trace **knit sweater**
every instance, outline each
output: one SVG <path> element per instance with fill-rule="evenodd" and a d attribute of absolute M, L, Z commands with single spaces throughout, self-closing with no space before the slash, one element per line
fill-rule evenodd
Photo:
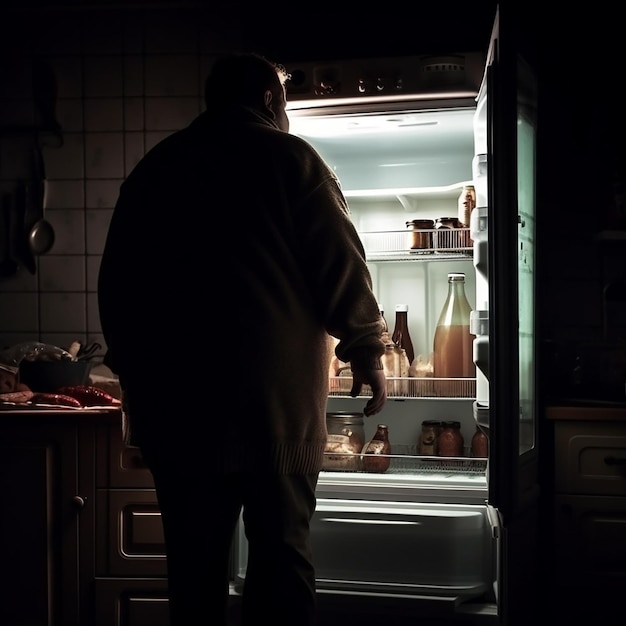
<path fill-rule="evenodd" d="M 310 473 L 320 470 L 327 436 L 325 420 L 331 335 L 339 340 L 334 352 L 340 360 L 375 367 L 384 350 L 381 320 L 362 246 L 336 176 L 307 142 L 278 128 L 269 117 L 248 109 L 239 109 L 215 118 L 205 112 L 187 127 L 158 143 L 138 164 L 121 186 L 106 242 L 99 275 L 99 313 L 108 350 L 105 362 L 120 378 L 122 388 L 128 391 L 130 424 L 139 438 L 183 434 L 189 441 L 207 445 L 207 464 L 217 471 L 265 471 L 285 473 Z"/>

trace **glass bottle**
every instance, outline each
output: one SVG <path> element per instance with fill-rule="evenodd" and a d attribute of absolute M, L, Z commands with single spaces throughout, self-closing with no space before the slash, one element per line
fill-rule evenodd
<path fill-rule="evenodd" d="M 370 441 L 363 447 L 362 466 L 363 471 L 382 473 L 386 472 L 389 468 L 390 464 L 391 445 L 389 440 L 388 427 L 384 424 L 378 424 L 376 432 Z"/>
<path fill-rule="evenodd" d="M 414 350 L 408 327 L 408 304 L 397 304 L 395 308 L 395 325 L 391 340 L 391 341 L 399 347 L 404 349 L 410 364 L 412 364 L 414 359 Z"/>
<path fill-rule="evenodd" d="M 471 453 L 472 457 L 481 458 L 488 458 L 488 437 L 486 433 L 481 429 L 479 425 L 476 425 L 476 430 L 471 440 Z"/>
<path fill-rule="evenodd" d="M 473 361 L 473 337 L 469 328 L 471 308 L 465 293 L 465 273 L 448 273 L 448 294 L 435 329 L 433 345 L 433 373 L 435 378 L 470 378 L 475 377 L 475 365 Z"/>
<path fill-rule="evenodd" d="M 450 457 L 462 457 L 464 454 L 464 439 L 460 429 L 461 425 L 459 421 L 446 421 L 442 423 L 442 431 L 438 438 L 438 452 L 439 456 Z"/>
<path fill-rule="evenodd" d="M 384 308 L 382 304 L 378 303 L 379 310 L 383 325 L 383 334 L 382 339 L 386 344 L 391 342 L 391 339 L 389 335 L 389 329 L 387 321 L 384 312 Z"/>
<path fill-rule="evenodd" d="M 418 438 L 418 454 L 422 455 L 433 456 L 438 455 L 438 437 L 442 429 L 441 421 L 431 420 L 424 420 L 422 424 L 421 432 Z"/>

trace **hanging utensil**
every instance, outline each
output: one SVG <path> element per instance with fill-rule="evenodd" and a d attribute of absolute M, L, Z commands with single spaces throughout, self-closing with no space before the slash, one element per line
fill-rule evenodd
<path fill-rule="evenodd" d="M 45 177 L 44 161 L 40 146 L 36 144 L 33 148 L 32 182 L 26 187 L 27 194 L 26 203 L 26 218 L 25 223 L 28 247 L 32 255 L 44 255 L 52 248 L 55 238 L 53 226 L 44 217 L 47 183 Z M 30 273 L 35 273 L 34 268 Z"/>

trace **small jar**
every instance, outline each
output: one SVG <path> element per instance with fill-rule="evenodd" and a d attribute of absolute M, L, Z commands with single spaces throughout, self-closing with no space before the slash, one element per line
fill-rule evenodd
<path fill-rule="evenodd" d="M 326 414 L 327 433 L 327 441 L 322 469 L 336 471 L 358 471 L 360 467 L 360 454 L 365 442 L 363 413 L 339 412 L 330 412 Z"/>
<path fill-rule="evenodd" d="M 461 425 L 459 421 L 446 421 L 442 423 L 442 431 L 438 438 L 438 450 L 439 456 L 452 457 L 460 457 L 464 456 L 464 440 L 460 429 Z"/>
<path fill-rule="evenodd" d="M 414 219 L 416 220 L 407 221 L 406 226 L 411 229 L 408 238 L 408 242 L 410 250 L 432 250 L 433 244 L 432 236 L 433 238 L 434 220 L 428 219 Z"/>
<path fill-rule="evenodd" d="M 441 422 L 434 420 L 426 420 L 422 422 L 422 428 L 418 440 L 418 455 L 434 456 L 438 454 L 438 438 L 442 428 Z"/>
<path fill-rule="evenodd" d="M 440 217 L 435 220 L 434 229 L 435 227 L 435 246 L 438 250 L 443 249 L 458 248 L 460 247 L 458 239 L 458 230 L 460 227 L 458 218 L 454 217 Z"/>
<path fill-rule="evenodd" d="M 486 433 L 477 424 L 476 430 L 471 440 L 471 453 L 472 457 L 479 458 L 488 458 L 488 437 Z"/>

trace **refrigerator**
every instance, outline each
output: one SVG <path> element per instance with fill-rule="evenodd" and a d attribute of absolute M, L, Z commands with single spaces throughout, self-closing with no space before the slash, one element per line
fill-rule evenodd
<path fill-rule="evenodd" d="M 364 440 L 372 438 L 378 424 L 387 424 L 391 446 L 389 470 L 381 473 L 333 466 L 321 472 L 317 492 L 317 507 L 311 528 L 319 595 L 349 609 L 351 605 L 412 617 L 470 618 L 505 624 L 522 623 L 533 611 L 533 598 L 538 586 L 538 521 L 539 507 L 535 321 L 535 205 L 536 81 L 513 15 L 498 8 L 485 52 L 295 63 L 286 66 L 291 78 L 287 85 L 290 131 L 310 142 L 337 174 L 363 244 L 375 292 L 392 333 L 397 304 L 408 304 L 408 325 L 417 360 L 426 365 L 432 358 L 434 330 L 448 291 L 448 273 L 464 273 L 466 295 L 471 306 L 476 377 L 438 380 L 423 369 L 413 376 L 388 376 L 388 403 L 380 414 L 364 419 Z M 407 221 L 457 216 L 459 194 L 466 185 L 474 185 L 477 200 L 469 227 L 427 230 L 431 244 L 427 250 L 413 249 Z M 463 455 L 454 457 L 420 454 L 418 438 L 424 420 L 459 421 L 464 441 Z M 349 369 L 329 378 L 328 412 L 361 412 L 366 398 L 350 398 Z M 233 594 L 241 593 L 248 549 L 241 523 L 234 549 Z M 489 437 L 488 457 L 472 457 L 469 444 L 478 424 Z"/>

